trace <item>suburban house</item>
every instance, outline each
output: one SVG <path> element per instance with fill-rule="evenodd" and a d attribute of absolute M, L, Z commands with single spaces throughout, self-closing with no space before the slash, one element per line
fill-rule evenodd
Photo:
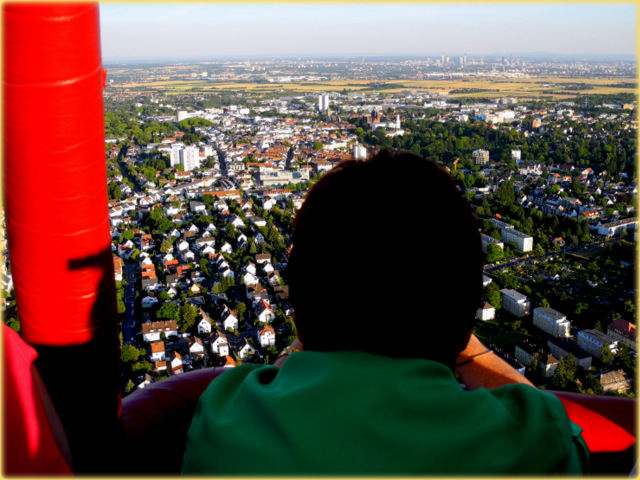
<path fill-rule="evenodd" d="M 236 346 L 236 349 L 238 356 L 241 360 L 247 360 L 253 356 L 256 352 L 255 347 L 254 349 L 246 338 L 242 338 Z"/>
<path fill-rule="evenodd" d="M 205 354 L 204 347 L 203 343 L 201 339 L 197 337 L 194 337 L 190 343 L 189 350 L 190 354 L 192 355 L 196 355 L 200 357 L 204 357 Z"/>
<path fill-rule="evenodd" d="M 236 362 L 233 358 L 228 355 L 227 354 L 224 358 L 224 361 L 223 368 L 232 368 L 237 366 Z"/>
<path fill-rule="evenodd" d="M 150 356 L 150 360 L 153 362 L 158 362 L 166 360 L 165 349 L 165 345 L 163 341 L 157 341 L 159 342 L 154 342 L 150 344 L 151 353 Z"/>
<path fill-rule="evenodd" d="M 180 353 L 176 351 L 174 351 L 171 355 L 170 365 L 172 374 L 179 374 L 184 373 L 183 366 L 183 361 L 182 357 Z"/>
<path fill-rule="evenodd" d="M 197 330 L 198 334 L 210 334 L 212 330 L 212 326 L 210 320 L 207 318 L 202 318 L 198 324 L 197 325 Z"/>
<path fill-rule="evenodd" d="M 228 341 L 226 337 L 223 333 L 219 332 L 217 338 L 211 343 L 211 347 L 212 353 L 222 357 L 229 355 L 229 345 Z"/>
<path fill-rule="evenodd" d="M 236 318 L 237 312 L 226 309 L 222 316 L 223 329 L 226 331 L 230 329 L 231 330 L 237 330 L 239 326 L 237 316 Z"/>
<path fill-rule="evenodd" d="M 260 344 L 263 349 L 270 346 L 275 346 L 275 342 L 276 338 L 274 329 L 270 325 L 266 325 L 259 333 Z"/>
<path fill-rule="evenodd" d="M 271 309 L 266 301 L 262 300 L 257 305 L 255 309 L 256 316 L 260 322 L 265 323 L 271 323 L 275 319 L 275 315 L 272 309 Z"/>
<path fill-rule="evenodd" d="M 485 301 L 483 306 L 477 310 L 476 317 L 479 320 L 484 321 L 491 320 L 495 318 L 495 309 L 492 305 Z"/>
<path fill-rule="evenodd" d="M 177 336 L 178 332 L 177 322 L 173 319 L 168 321 L 147 322 L 142 324 L 142 332 L 144 341 L 149 342 L 156 342 L 161 340 L 161 333 L 164 333 L 166 337 Z"/>

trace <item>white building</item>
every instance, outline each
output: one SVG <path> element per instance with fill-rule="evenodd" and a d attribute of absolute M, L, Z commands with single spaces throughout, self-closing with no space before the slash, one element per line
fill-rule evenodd
<path fill-rule="evenodd" d="M 637 218 L 629 218 L 627 219 L 617 220 L 612 222 L 604 223 L 599 223 L 597 226 L 598 230 L 598 234 L 605 236 L 613 236 L 623 231 L 630 230 L 637 230 Z"/>
<path fill-rule="evenodd" d="M 259 333 L 261 347 L 266 348 L 264 347 L 274 346 L 276 338 L 274 329 L 270 325 L 266 325 Z"/>
<path fill-rule="evenodd" d="M 353 156 L 355 160 L 362 160 L 366 159 L 367 155 L 367 150 L 364 146 L 357 144 L 353 146 Z"/>
<path fill-rule="evenodd" d="M 329 107 L 329 95 L 324 94 L 319 96 L 319 104 L 318 102 L 319 111 L 328 111 Z"/>
<path fill-rule="evenodd" d="M 494 245 L 502 250 L 504 250 L 504 243 L 488 235 L 481 233 L 481 241 L 482 249 L 483 253 L 487 253 L 487 249 L 489 245 Z"/>
<path fill-rule="evenodd" d="M 173 320 L 168 321 L 147 322 L 142 324 L 142 332 L 144 341 L 149 342 L 157 342 L 161 340 L 161 334 L 164 333 L 165 337 L 176 336 L 178 333 L 177 321 Z"/>
<path fill-rule="evenodd" d="M 577 342 L 579 347 L 597 358 L 601 358 L 603 345 L 608 345 L 612 353 L 616 353 L 618 342 L 604 333 L 594 329 L 580 331 L 578 333 Z"/>
<path fill-rule="evenodd" d="M 636 325 L 629 322 L 621 318 L 620 317 L 607 326 L 607 335 L 617 341 L 625 344 L 635 351 L 637 351 L 637 334 Z"/>
<path fill-rule="evenodd" d="M 474 165 L 484 165 L 489 162 L 489 151 L 483 149 L 473 150 L 472 155 Z"/>
<path fill-rule="evenodd" d="M 530 301 L 528 301 L 526 296 L 512 289 L 504 289 L 500 290 L 502 302 L 502 308 L 517 317 L 522 317 L 530 312 Z"/>
<path fill-rule="evenodd" d="M 477 310 L 476 317 L 478 320 L 485 321 L 491 320 L 495 318 L 495 309 L 492 305 L 487 302 L 485 302 L 483 306 Z"/>
<path fill-rule="evenodd" d="M 534 309 L 533 320 L 533 324 L 545 332 L 552 336 L 568 337 L 570 334 L 570 322 L 565 315 L 551 308 L 545 307 L 539 307 Z"/>
<path fill-rule="evenodd" d="M 501 232 L 501 237 L 504 243 L 514 242 L 520 251 L 525 252 L 532 251 L 533 247 L 533 237 L 525 234 L 514 229 L 502 229 Z"/>
<path fill-rule="evenodd" d="M 180 150 L 180 162 L 183 166 L 185 172 L 193 170 L 200 167 L 200 153 L 198 148 L 194 146 L 187 146 Z"/>

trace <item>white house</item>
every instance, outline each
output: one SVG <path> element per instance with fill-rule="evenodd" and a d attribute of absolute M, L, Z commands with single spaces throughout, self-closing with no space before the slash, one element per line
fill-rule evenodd
<path fill-rule="evenodd" d="M 218 337 L 211 343 L 211 349 L 213 353 L 222 357 L 229 355 L 229 344 L 225 335 L 221 333 L 218 333 Z"/>
<path fill-rule="evenodd" d="M 260 345 L 264 348 L 271 346 L 275 346 L 275 342 L 276 338 L 274 329 L 270 325 L 266 325 L 259 333 Z"/>
<path fill-rule="evenodd" d="M 238 330 L 238 320 L 236 316 L 236 311 L 227 310 L 222 316 L 223 327 L 225 331 L 230 329 L 233 330 Z"/>
<path fill-rule="evenodd" d="M 236 228 L 244 227 L 245 225 L 241 218 L 239 216 L 235 215 L 234 214 L 231 218 L 230 216 L 229 223 L 230 223 Z"/>
<path fill-rule="evenodd" d="M 269 254 L 257 254 L 256 257 L 256 264 L 257 262 L 260 266 L 261 265 L 268 262 L 269 263 L 271 263 L 271 255 Z"/>
<path fill-rule="evenodd" d="M 177 243 L 176 245 L 178 249 L 181 252 L 187 251 L 189 248 L 189 244 L 187 241 L 183 240 L 182 240 L 178 242 Z"/>
<path fill-rule="evenodd" d="M 231 245 L 227 242 L 225 242 L 225 244 L 220 248 L 220 252 L 230 254 L 233 252 L 233 249 Z"/>
<path fill-rule="evenodd" d="M 250 344 L 246 338 L 243 338 L 240 343 L 238 347 L 238 357 L 242 360 L 246 360 L 253 356 L 257 352 Z"/>
<path fill-rule="evenodd" d="M 241 234 L 237 237 L 236 242 L 239 248 L 244 248 L 242 247 L 246 246 L 248 240 L 246 236 L 247 235 Z"/>
<path fill-rule="evenodd" d="M 197 330 L 198 334 L 210 334 L 212 330 L 212 326 L 210 322 L 210 321 L 203 317 L 197 325 Z"/>
<path fill-rule="evenodd" d="M 180 353 L 176 351 L 174 351 L 171 355 L 170 365 L 171 371 L 174 374 L 180 374 L 184 372 L 183 367 L 183 362 L 182 357 Z"/>
<path fill-rule="evenodd" d="M 275 318 L 275 314 L 269 306 L 265 300 L 261 300 L 256 307 L 255 312 L 257 316 L 259 321 L 265 323 L 271 323 Z"/>
<path fill-rule="evenodd" d="M 151 353 L 150 356 L 150 361 L 155 362 L 166 361 L 165 348 L 165 344 L 161 341 L 157 341 L 159 342 L 154 342 L 150 344 Z"/>
<path fill-rule="evenodd" d="M 166 321 L 148 322 L 142 324 L 142 332 L 144 341 L 149 342 L 156 342 L 161 340 L 161 334 L 164 333 L 166 337 L 177 336 L 178 332 L 177 322 L 174 320 Z"/>
<path fill-rule="evenodd" d="M 224 277 L 228 277 L 235 278 L 235 275 L 233 271 L 230 267 L 226 266 L 221 266 L 218 271 L 219 275 L 224 278 Z"/>
<path fill-rule="evenodd" d="M 484 321 L 491 320 L 495 318 L 495 309 L 492 305 L 487 302 L 485 302 L 483 306 L 477 310 L 476 317 L 479 320 Z"/>
<path fill-rule="evenodd" d="M 250 285 L 259 283 L 259 279 L 253 274 L 249 272 L 248 272 L 243 275 L 243 281 L 245 285 Z"/>
<path fill-rule="evenodd" d="M 257 272 L 255 265 L 251 262 L 247 262 L 243 267 L 244 271 L 251 274 L 255 275 Z"/>
<path fill-rule="evenodd" d="M 193 337 L 195 338 L 191 341 L 189 348 L 189 351 L 191 355 L 196 355 L 198 356 L 203 357 L 205 353 L 204 351 L 204 347 L 203 343 L 201 339 L 197 337 Z"/>

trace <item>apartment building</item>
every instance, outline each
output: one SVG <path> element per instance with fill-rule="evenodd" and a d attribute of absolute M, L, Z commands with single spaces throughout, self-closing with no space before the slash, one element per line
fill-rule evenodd
<path fill-rule="evenodd" d="M 635 351 L 637 351 L 637 334 L 636 325 L 633 324 L 621 318 L 618 318 L 608 325 L 607 334 L 616 341 L 625 344 Z"/>
<path fill-rule="evenodd" d="M 565 315 L 551 308 L 545 307 L 539 307 L 534 309 L 533 318 L 533 324 L 545 332 L 552 336 L 569 337 L 570 333 L 570 322 Z"/>
<path fill-rule="evenodd" d="M 548 340 L 547 344 L 551 353 L 555 358 L 562 359 L 570 354 L 573 356 L 575 364 L 585 370 L 590 370 L 592 362 L 592 356 L 588 353 L 580 348 L 575 340 L 573 339 L 559 337 L 555 337 Z"/>
<path fill-rule="evenodd" d="M 502 308 L 508 312 L 519 318 L 524 316 L 530 312 L 531 305 L 526 296 L 512 289 L 501 289 Z"/>
<path fill-rule="evenodd" d="M 533 247 L 533 237 L 527 235 L 512 228 L 513 229 L 505 229 L 501 230 L 501 237 L 504 243 L 508 243 L 511 242 L 515 243 L 518 249 L 523 252 L 527 252 L 532 251 Z"/>
<path fill-rule="evenodd" d="M 484 253 L 487 253 L 487 249 L 489 245 L 494 245 L 498 247 L 503 250 L 504 250 L 504 243 L 488 235 L 481 233 L 481 239 L 482 249 Z"/>
<path fill-rule="evenodd" d="M 473 150 L 472 155 L 474 165 L 484 165 L 488 163 L 489 161 L 489 151 L 483 149 Z"/>
<path fill-rule="evenodd" d="M 601 358 L 603 345 L 608 345 L 612 353 L 617 352 L 617 341 L 604 333 L 594 329 L 586 330 L 578 332 L 577 342 L 579 347 L 597 358 Z"/>

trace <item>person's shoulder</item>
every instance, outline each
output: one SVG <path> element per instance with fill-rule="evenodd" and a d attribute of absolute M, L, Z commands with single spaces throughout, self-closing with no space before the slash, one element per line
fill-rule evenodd
<path fill-rule="evenodd" d="M 572 432 L 571 422 L 563 405 L 559 398 L 551 393 L 525 384 L 509 384 L 490 390 L 490 394 L 506 408 L 514 417 L 525 423 L 529 424 L 546 421 L 549 426 L 553 425 L 554 428 L 564 435 L 571 436 Z"/>

